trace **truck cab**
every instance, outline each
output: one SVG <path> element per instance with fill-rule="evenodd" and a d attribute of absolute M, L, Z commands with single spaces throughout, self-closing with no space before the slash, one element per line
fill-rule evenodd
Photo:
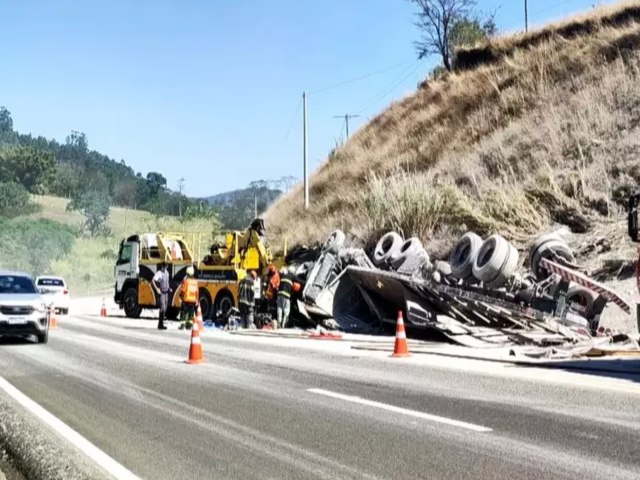
<path fill-rule="evenodd" d="M 189 248 L 181 236 L 175 234 L 147 233 L 140 235 L 133 235 L 121 241 L 114 271 L 115 281 L 115 291 L 114 300 L 124 311 L 127 317 L 138 318 L 141 314 L 143 309 L 153 309 L 158 308 L 158 301 L 157 296 L 151 284 L 153 277 L 162 263 L 167 264 L 171 288 L 171 293 L 167 317 L 171 319 L 177 319 L 180 307 L 179 290 L 180 283 L 186 274 L 187 267 L 193 264 L 193 258 Z"/>

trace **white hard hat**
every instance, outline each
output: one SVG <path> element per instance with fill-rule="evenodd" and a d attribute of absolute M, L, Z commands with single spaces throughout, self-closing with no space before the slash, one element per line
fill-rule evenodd
<path fill-rule="evenodd" d="M 192 266 L 188 266 L 186 270 L 186 274 L 189 276 L 193 276 L 195 272 L 194 271 L 194 267 Z"/>

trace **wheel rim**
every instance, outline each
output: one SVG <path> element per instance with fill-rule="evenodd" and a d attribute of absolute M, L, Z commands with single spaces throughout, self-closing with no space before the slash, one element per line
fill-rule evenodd
<path fill-rule="evenodd" d="M 135 312 L 137 302 L 136 301 L 133 297 L 132 295 L 128 295 L 126 300 L 125 301 L 125 305 L 129 311 L 133 312 L 134 310 Z"/>
<path fill-rule="evenodd" d="M 222 314 L 222 315 L 226 315 L 233 307 L 233 301 L 227 296 L 225 296 L 220 300 L 219 305 L 219 309 Z"/>

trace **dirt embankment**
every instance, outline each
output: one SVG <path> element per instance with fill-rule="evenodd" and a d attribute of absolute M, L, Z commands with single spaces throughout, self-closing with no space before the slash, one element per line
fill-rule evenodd
<path fill-rule="evenodd" d="M 564 224 L 573 232 L 576 245 L 593 243 L 606 231 L 620 239 L 609 251 L 585 255 L 602 278 L 615 279 L 614 264 L 634 260 L 635 254 L 623 223 L 625 198 L 640 185 L 640 2 L 634 1 L 579 17 L 525 35 L 496 39 L 490 44 L 458 52 L 458 71 L 436 80 L 426 80 L 414 94 L 389 106 L 329 157 L 310 181 L 311 209 L 303 211 L 301 187 L 276 202 L 266 215 L 272 240 L 287 235 L 290 244 L 320 242 L 331 229 L 341 228 L 361 245 L 370 246 L 387 230 L 420 237 L 432 255 L 443 256 L 462 233 L 471 229 L 483 236 L 498 232 L 522 248 L 537 234 Z"/>

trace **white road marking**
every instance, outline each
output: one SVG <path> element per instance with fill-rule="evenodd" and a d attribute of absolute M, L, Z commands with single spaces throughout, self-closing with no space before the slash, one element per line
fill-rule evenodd
<path fill-rule="evenodd" d="M 140 478 L 127 469 L 59 419 L 25 395 L 5 379 L 0 376 L 0 388 L 30 412 L 45 423 L 57 433 L 88 457 L 108 473 L 117 479 L 126 480 L 140 480 Z"/>
<path fill-rule="evenodd" d="M 486 427 L 449 418 L 430 414 L 414 410 L 407 409 L 379 402 L 369 400 L 354 396 L 346 395 L 322 389 L 313 388 L 307 390 L 308 392 L 326 396 L 333 398 L 386 410 L 393 412 L 426 420 L 466 429 L 478 432 L 492 432 L 491 428 Z"/>

